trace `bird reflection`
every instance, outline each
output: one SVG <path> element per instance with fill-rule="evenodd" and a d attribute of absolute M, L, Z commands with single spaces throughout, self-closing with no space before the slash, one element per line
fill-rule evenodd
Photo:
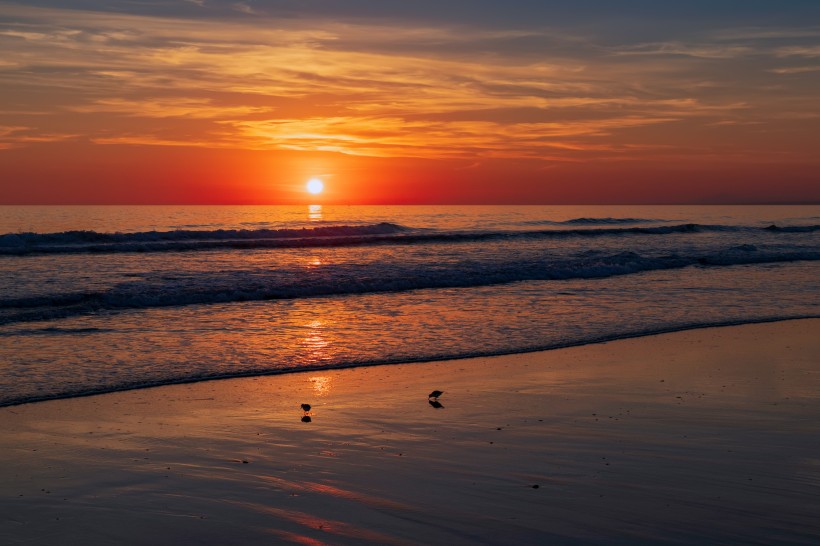
<path fill-rule="evenodd" d="M 301 419 L 302 422 L 307 423 L 311 422 L 313 420 L 312 419 L 309 413 L 312 407 L 309 403 L 301 403 L 300 406 L 304 413 Z"/>
<path fill-rule="evenodd" d="M 433 408 L 438 409 L 444 409 L 444 407 L 441 403 L 436 400 L 429 399 L 428 402 Z"/>

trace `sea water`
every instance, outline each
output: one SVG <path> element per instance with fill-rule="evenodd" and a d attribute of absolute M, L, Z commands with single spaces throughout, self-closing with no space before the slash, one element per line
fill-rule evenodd
<path fill-rule="evenodd" d="M 283 207 L 180 207 L 0 207 L 0 405 L 212 378 L 523 352 L 702 326 L 820 316 L 820 206 L 727 207 L 453 206 L 359 207 L 310 205 Z"/>

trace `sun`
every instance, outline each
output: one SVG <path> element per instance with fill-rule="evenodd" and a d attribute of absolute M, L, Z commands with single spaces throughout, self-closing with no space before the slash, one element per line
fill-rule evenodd
<path fill-rule="evenodd" d="M 318 178 L 313 177 L 306 183 L 306 188 L 309 193 L 316 195 L 320 194 L 324 189 L 324 183 Z"/>

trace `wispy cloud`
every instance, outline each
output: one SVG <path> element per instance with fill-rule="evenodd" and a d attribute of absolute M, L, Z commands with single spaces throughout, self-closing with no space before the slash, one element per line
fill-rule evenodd
<path fill-rule="evenodd" d="M 239 2 L 234 4 L 233 5 L 234 9 L 239 12 L 251 15 L 254 15 L 258 12 L 248 4 L 244 2 Z"/>
<path fill-rule="evenodd" d="M 795 46 L 781 47 L 776 50 L 776 55 L 780 57 L 820 57 L 820 45 L 814 45 L 810 46 Z"/>
<path fill-rule="evenodd" d="M 745 27 L 724 29 L 710 34 L 715 40 L 740 42 L 757 41 L 789 40 L 810 39 L 816 39 L 820 38 L 820 26 L 802 26 L 798 27 Z"/>
<path fill-rule="evenodd" d="M 770 69 L 770 72 L 778 74 L 800 74 L 807 73 L 816 72 L 820 71 L 820 65 L 814 65 L 810 66 L 796 66 L 792 67 L 778 68 Z"/>
<path fill-rule="evenodd" d="M 656 42 L 625 46 L 614 51 L 614 55 L 647 55 L 682 56 L 707 59 L 732 59 L 756 53 L 751 46 L 713 43 Z"/>
<path fill-rule="evenodd" d="M 80 135 L 75 134 L 59 133 L 43 131 L 32 127 L 22 126 L 0 126 L 0 149 L 16 148 L 31 143 L 54 142 L 67 140 L 76 138 Z"/>
<path fill-rule="evenodd" d="M 3 104 L 19 106 L 18 116 L 8 116 L 10 127 L 18 125 L 23 111 L 49 111 L 54 120 L 83 127 L 82 133 L 96 143 L 327 151 L 383 157 L 516 157 L 576 160 L 582 154 L 635 155 L 662 147 L 652 129 L 683 123 L 704 128 L 719 126 L 730 116 L 733 124 L 776 118 L 760 75 L 813 73 L 804 59 L 820 55 L 820 46 L 805 42 L 815 35 L 779 33 L 776 44 L 760 29 L 747 29 L 718 37 L 605 46 L 565 30 L 492 28 L 379 21 L 342 22 L 313 18 L 238 17 L 227 21 L 145 16 L 0 4 L 7 18 L 0 26 L 0 73 Z M 810 104 L 812 88 L 791 89 L 791 104 Z M 255 13 L 249 2 L 232 4 L 239 12 Z M 801 66 L 787 66 L 792 58 L 803 59 Z M 29 127 L 28 138 L 35 138 L 38 130 Z M 204 8 L 209 2 L 185 0 Z"/>
<path fill-rule="evenodd" d="M 672 118 L 627 117 L 581 122 L 527 123 L 498 123 L 477 121 L 437 122 L 420 120 L 409 122 L 402 118 L 322 118 L 233 123 L 240 134 L 262 147 L 279 147 L 287 149 L 335 151 L 357 155 L 435 157 L 468 157 L 472 156 L 501 157 L 540 157 L 545 149 L 571 151 L 607 150 L 614 151 L 619 147 L 607 144 L 583 142 L 583 137 L 605 137 L 618 130 L 676 121 Z M 510 140 L 516 143 L 515 149 L 510 149 Z"/>
<path fill-rule="evenodd" d="M 263 112 L 269 112 L 271 108 L 248 106 L 216 106 L 211 99 L 199 98 L 172 97 L 165 99 L 150 98 L 135 100 L 112 98 L 99 99 L 90 104 L 67 107 L 71 111 L 86 113 L 116 113 L 136 117 L 166 118 L 173 117 L 184 117 L 198 119 L 214 119 L 235 118 Z"/>
<path fill-rule="evenodd" d="M 30 129 L 28 127 L 20 126 L 0 126 L 0 138 L 5 138 L 14 134 L 17 133 L 28 130 Z"/>

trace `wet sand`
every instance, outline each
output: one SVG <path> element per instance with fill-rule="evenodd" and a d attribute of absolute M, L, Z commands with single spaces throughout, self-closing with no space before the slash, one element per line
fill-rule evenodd
<path fill-rule="evenodd" d="M 589 544 L 820 543 L 820 319 L 688 331 L 524 355 L 319 372 L 207 382 L 0 408 L 0 544 Z M 428 404 L 427 393 L 441 389 L 440 409 Z M 313 404 L 306 423 L 300 403 Z"/>

